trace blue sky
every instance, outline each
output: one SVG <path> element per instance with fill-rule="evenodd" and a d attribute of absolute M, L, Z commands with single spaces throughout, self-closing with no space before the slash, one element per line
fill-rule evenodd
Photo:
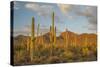
<path fill-rule="evenodd" d="M 31 29 L 31 20 L 33 16 L 35 19 L 35 32 L 37 32 L 36 29 L 37 29 L 37 25 L 40 24 L 40 33 L 44 33 L 43 34 L 48 32 L 51 24 L 52 22 L 52 14 L 54 11 L 55 15 L 55 25 L 57 29 L 57 33 L 58 35 L 62 32 L 64 32 L 67 28 L 70 31 L 80 34 L 85 33 L 96 33 L 97 31 L 97 8 L 96 6 L 92 6 L 78 5 L 71 5 L 65 4 L 45 3 L 29 2 L 25 2 L 15 1 L 14 4 L 14 35 L 19 35 L 21 34 L 26 35 L 30 35 Z"/>

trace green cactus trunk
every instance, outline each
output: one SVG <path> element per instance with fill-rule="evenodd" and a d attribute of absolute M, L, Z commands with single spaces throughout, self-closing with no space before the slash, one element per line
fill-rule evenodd
<path fill-rule="evenodd" d="M 30 42 L 28 41 L 30 41 L 28 37 L 27 39 L 27 51 L 29 51 L 29 46 Z"/>
<path fill-rule="evenodd" d="M 54 13 L 53 11 L 52 18 L 52 41 L 54 45 L 56 42 L 56 35 L 54 25 Z"/>
<path fill-rule="evenodd" d="M 30 58 L 32 62 L 33 59 L 33 52 L 35 49 L 35 28 L 34 21 L 34 17 L 32 17 L 32 21 L 31 32 L 31 38 L 30 51 Z"/>
<path fill-rule="evenodd" d="M 52 18 L 52 40 L 54 44 L 54 13 L 53 11 Z"/>
<path fill-rule="evenodd" d="M 50 43 L 52 43 L 52 27 L 50 25 Z"/>
<path fill-rule="evenodd" d="M 37 29 L 37 38 L 39 36 L 40 24 L 38 24 Z M 39 44 L 40 44 L 40 40 L 38 39 L 35 41 Z"/>
<path fill-rule="evenodd" d="M 52 18 L 52 31 L 54 35 L 54 13 L 53 11 Z"/>
<path fill-rule="evenodd" d="M 55 26 L 54 37 L 54 46 L 56 43 L 56 28 Z"/>

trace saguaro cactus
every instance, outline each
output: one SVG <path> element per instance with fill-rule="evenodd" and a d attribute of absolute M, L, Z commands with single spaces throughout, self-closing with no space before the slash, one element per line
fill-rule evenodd
<path fill-rule="evenodd" d="M 50 26 L 50 44 L 52 41 L 52 26 Z"/>
<path fill-rule="evenodd" d="M 52 35 L 52 41 L 54 45 L 56 42 L 56 34 L 54 26 L 54 13 L 53 11 L 52 18 L 52 28 L 51 26 L 52 30 L 51 33 L 52 33 L 51 37 Z"/>
<path fill-rule="evenodd" d="M 33 51 L 35 44 L 35 28 L 34 21 L 34 17 L 32 17 L 32 21 L 31 32 L 31 38 L 30 51 L 30 58 L 32 62 L 33 59 Z"/>
<path fill-rule="evenodd" d="M 38 38 L 40 31 L 39 33 L 40 28 L 40 24 L 38 24 L 37 29 L 37 36 Z M 35 40 L 39 43 L 37 44 L 40 44 L 40 40 L 39 39 Z"/>
<path fill-rule="evenodd" d="M 53 11 L 52 18 L 52 31 L 54 35 L 54 13 Z"/>
<path fill-rule="evenodd" d="M 30 41 L 28 37 L 27 40 L 27 51 L 29 51 L 30 45 L 29 47 Z"/>
<path fill-rule="evenodd" d="M 55 26 L 54 37 L 54 44 L 56 44 L 56 28 Z"/>

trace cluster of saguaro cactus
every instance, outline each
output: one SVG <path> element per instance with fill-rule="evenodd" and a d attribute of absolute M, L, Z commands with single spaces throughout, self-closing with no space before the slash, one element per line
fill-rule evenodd
<path fill-rule="evenodd" d="M 35 30 L 34 17 L 32 17 L 32 21 L 31 32 L 31 43 L 29 47 L 28 46 L 30 53 L 30 58 L 32 62 L 33 59 L 33 52 L 35 49 Z M 52 26 L 50 26 L 50 34 L 51 32 L 50 38 L 50 42 L 55 45 L 56 43 L 56 27 L 54 27 L 54 13 L 53 11 L 52 18 Z M 37 37 L 39 34 L 39 29 L 40 31 L 39 27 L 40 29 L 40 24 L 38 24 L 37 31 Z M 43 45 L 43 40 L 42 43 Z M 42 39 L 43 39 L 43 38 L 42 37 Z"/>

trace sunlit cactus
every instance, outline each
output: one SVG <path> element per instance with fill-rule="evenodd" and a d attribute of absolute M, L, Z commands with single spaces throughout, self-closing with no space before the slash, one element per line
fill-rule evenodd
<path fill-rule="evenodd" d="M 52 27 L 50 25 L 50 44 L 52 41 Z"/>
<path fill-rule="evenodd" d="M 52 18 L 52 38 L 54 44 L 54 13 L 53 11 Z"/>
<path fill-rule="evenodd" d="M 54 35 L 54 13 L 53 11 L 52 18 L 52 31 Z"/>
<path fill-rule="evenodd" d="M 53 31 L 51 31 L 52 43 L 55 44 L 56 42 L 56 34 L 54 24 L 54 13 L 53 11 L 52 18 L 52 23 L 51 30 Z"/>
<path fill-rule="evenodd" d="M 55 26 L 54 37 L 54 46 L 56 43 L 56 28 Z"/>
<path fill-rule="evenodd" d="M 30 56 L 31 62 L 33 59 L 33 50 L 35 49 L 34 45 L 35 47 L 35 26 L 34 21 L 34 17 L 32 17 L 32 21 L 31 32 L 31 38 L 30 51 Z"/>
<path fill-rule="evenodd" d="M 30 40 L 31 39 L 27 38 L 27 51 L 29 51 L 30 47 L 29 48 L 30 41 Z"/>
<path fill-rule="evenodd" d="M 39 33 L 40 29 L 40 24 L 38 24 L 37 29 L 37 36 L 38 38 L 40 31 Z M 37 38 L 37 42 L 40 43 L 40 40 L 38 39 Z"/>

